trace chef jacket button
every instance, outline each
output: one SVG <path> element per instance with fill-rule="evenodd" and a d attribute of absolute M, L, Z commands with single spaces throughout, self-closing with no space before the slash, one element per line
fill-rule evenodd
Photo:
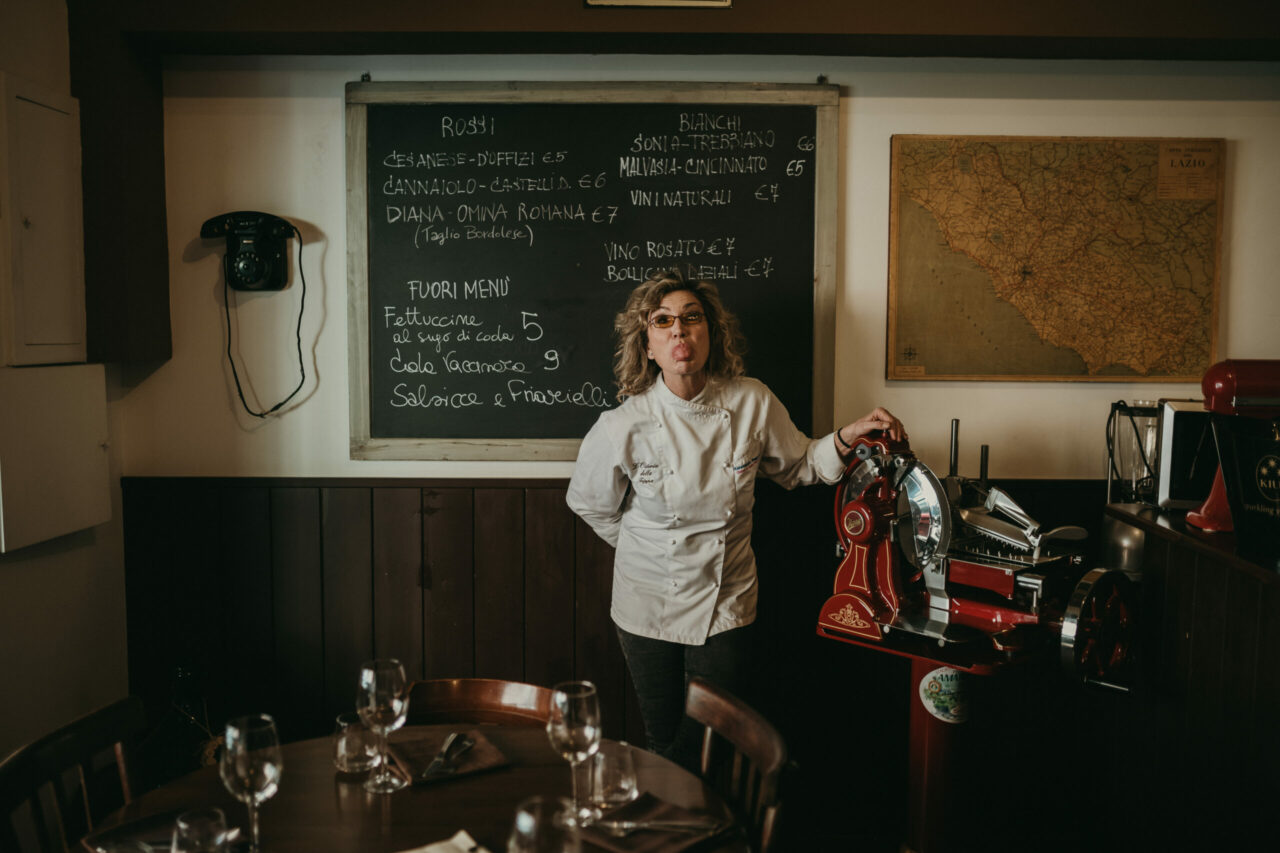
<path fill-rule="evenodd" d="M 722 419 L 724 420 L 728 420 L 729 418 L 729 414 L 727 413 L 723 413 L 722 415 Z"/>
<path fill-rule="evenodd" d="M 732 517 L 733 513 L 733 509 L 727 509 L 726 512 L 726 517 Z"/>
<path fill-rule="evenodd" d="M 673 476 L 675 473 L 674 469 L 668 469 L 667 474 Z"/>
<path fill-rule="evenodd" d="M 677 541 L 677 540 L 673 538 L 673 539 L 670 540 L 670 544 L 675 545 Z"/>

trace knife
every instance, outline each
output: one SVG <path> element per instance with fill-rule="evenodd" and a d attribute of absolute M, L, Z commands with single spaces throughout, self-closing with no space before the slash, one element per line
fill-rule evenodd
<path fill-rule="evenodd" d="M 419 778 L 425 779 L 435 775 L 451 772 L 456 768 L 450 767 L 449 764 L 473 746 L 474 740 L 457 732 L 451 732 L 446 737 L 439 751 Z"/>

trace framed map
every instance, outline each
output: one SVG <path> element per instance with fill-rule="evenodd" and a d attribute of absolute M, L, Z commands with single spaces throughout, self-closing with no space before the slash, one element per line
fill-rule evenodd
<path fill-rule="evenodd" d="M 901 380 L 1198 381 L 1216 358 L 1217 307 L 1225 143 L 1222 139 L 938 136 L 900 135 L 892 137 L 887 378 Z"/>

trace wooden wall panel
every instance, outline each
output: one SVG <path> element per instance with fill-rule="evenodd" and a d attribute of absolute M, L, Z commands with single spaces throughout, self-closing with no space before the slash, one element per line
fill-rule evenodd
<path fill-rule="evenodd" d="M 522 491 L 517 489 L 477 488 L 474 493 L 474 515 L 476 676 L 525 681 L 524 572 L 524 520 Z"/>
<path fill-rule="evenodd" d="M 646 741 L 637 697 L 629 676 L 614 624 L 609 614 L 611 608 L 614 550 L 580 519 L 575 518 L 573 530 L 576 577 L 578 652 L 579 670 L 582 676 L 595 680 L 605 703 L 603 711 L 606 736 L 643 746 Z"/>
<path fill-rule="evenodd" d="M 330 715 L 354 710 L 357 679 L 361 663 L 373 657 L 373 591 L 371 490 L 367 488 L 325 488 L 321 490 L 322 516 L 324 631 L 323 655 L 325 676 L 324 689 L 326 712 Z"/>
<path fill-rule="evenodd" d="M 274 679 L 280 736 L 286 740 L 295 740 L 309 733 L 323 730 L 333 721 L 326 712 L 324 698 L 324 656 L 315 652 L 323 647 L 323 581 L 321 547 L 321 500 L 318 488 L 275 488 L 270 491 L 272 590 L 273 617 L 275 628 L 276 665 Z"/>
<path fill-rule="evenodd" d="M 271 518 L 268 488 L 260 487 L 241 488 L 223 487 L 218 489 L 219 504 L 218 551 L 221 573 L 218 583 L 208 591 L 219 599 L 223 642 L 216 669 L 224 689 L 221 694 L 211 696 L 211 714 L 221 720 L 238 715 L 265 712 L 279 715 L 280 711 L 275 705 L 275 651 L 272 594 L 271 543 Z M 226 702 L 220 708 L 212 704 L 216 700 Z"/>
<path fill-rule="evenodd" d="M 374 589 L 374 653 L 377 658 L 399 658 L 409 679 L 420 679 L 424 670 L 423 662 L 422 559 L 421 490 L 416 488 L 378 488 L 372 492 L 372 522 Z"/>
<path fill-rule="evenodd" d="M 142 699 L 152 728 L 135 765 L 136 783 L 145 788 L 189 771 L 200 764 L 204 744 L 224 720 L 212 718 L 206 709 L 206 698 L 219 688 L 212 670 L 221 647 L 217 600 L 220 577 L 217 543 L 218 518 L 217 493 L 203 483 L 165 480 L 126 480 L 123 485 L 129 690 Z M 190 705 L 180 711 L 174 705 L 190 699 Z"/>
<path fill-rule="evenodd" d="M 286 737 L 328 734 L 330 713 L 353 707 L 355 667 L 374 652 L 376 586 L 385 603 L 391 589 L 418 615 L 425 675 L 490 675 L 551 684 L 565 667 L 598 683 L 605 705 L 606 733 L 643 744 L 642 725 L 608 613 L 613 551 L 567 511 L 558 484 L 466 483 L 446 487 L 390 482 L 279 484 L 128 480 L 125 513 L 131 685 L 155 707 L 168 694 L 171 668 L 180 663 L 202 672 L 215 728 L 237 695 L 246 695 L 245 671 L 225 649 L 257 646 L 224 636 L 255 613 L 273 630 L 278 711 Z M 996 706 L 979 752 L 991 766 L 989 791 L 1032 742 L 1059 767 L 1047 784 L 993 802 L 978 793 L 970 810 L 979 824 L 1012 809 L 1018 819 L 999 824 L 1005 841 L 1033 834 L 1053 841 L 1046 849 L 1172 849 L 1213 829 L 1224 840 L 1256 832 L 1278 781 L 1280 738 L 1273 723 L 1280 707 L 1280 584 L 1148 535 L 1145 553 L 1138 643 L 1142 656 L 1139 688 L 1129 695 L 1066 692 L 1048 677 Z M 764 705 L 786 735 L 799 768 L 790 778 L 790 813 L 806 823 L 827 820 L 853 796 L 870 803 L 887 837 L 903 822 L 905 725 L 904 686 L 893 668 L 901 660 L 812 638 L 809 601 L 829 584 L 827 502 L 812 488 L 799 496 L 769 492 L 757 517 L 762 594 Z M 849 723 L 876 733 L 871 751 L 840 752 L 828 732 Z M 874 791 L 838 783 L 831 770 L 861 760 L 878 768 Z M 232 586 L 266 602 L 229 613 L 219 592 Z M 322 672 L 321 711 L 307 718 L 306 682 Z M 801 559 L 776 544 L 797 539 L 815 544 Z M 414 615 L 396 614 L 401 635 L 412 634 Z M 320 591 L 307 592 L 308 562 Z M 313 615 L 318 600 L 321 612 L 319 648 Z M 291 672 L 286 668 L 300 653 L 307 660 Z M 192 587 L 214 593 L 193 598 Z"/>
<path fill-rule="evenodd" d="M 1137 648 L 1144 657 L 1139 662 L 1138 683 L 1127 708 L 1121 704 L 1119 729 L 1130 734 L 1124 750 L 1110 755 L 1108 765 L 1116 770 L 1109 774 L 1120 789 L 1131 791 L 1133 810 L 1127 825 L 1119 826 L 1118 839 L 1128 841 L 1147 836 L 1151 830 L 1152 816 L 1164 813 L 1164 792 L 1149 783 L 1149 775 L 1166 760 L 1164 745 L 1179 729 L 1175 715 L 1168 711 L 1168 698 L 1174 691 L 1172 667 L 1166 660 L 1163 649 L 1175 645 L 1173 626 L 1165 621 L 1168 544 L 1163 540 L 1148 536 L 1143 550 L 1142 583 L 1139 588 L 1140 604 Z M 1087 730 L 1082 730 L 1086 755 L 1093 738 Z M 1148 725 L 1135 727 L 1128 723 L 1129 719 L 1147 719 Z"/>
<path fill-rule="evenodd" d="M 428 488 L 422 490 L 423 587 L 424 651 L 424 678 L 469 677 L 475 676 L 475 595 L 473 541 L 474 534 L 472 489 L 464 488 Z"/>
<path fill-rule="evenodd" d="M 644 745 L 643 727 L 630 728 L 627 704 L 628 677 L 615 627 L 609 615 L 611 603 L 613 550 L 582 519 L 574 519 L 572 528 L 574 561 L 578 567 L 574 584 L 578 605 L 575 610 L 577 675 L 596 683 L 601 698 L 604 729 L 607 736 Z M 633 715 L 639 721 L 638 705 Z"/>
<path fill-rule="evenodd" d="M 1188 658 L 1187 724 L 1195 731 L 1221 733 L 1224 678 L 1225 609 L 1230 573 L 1222 563 L 1201 557 L 1195 561 L 1195 582 L 1192 604 L 1191 640 Z"/>
<path fill-rule="evenodd" d="M 524 491 L 525 632 L 525 681 L 548 685 L 578 677 L 590 679 L 589 670 L 580 659 L 575 667 L 575 626 L 578 609 L 575 599 L 573 533 L 573 516 L 566 510 L 564 489 L 530 489 Z M 583 602 L 583 609 L 594 609 L 594 603 Z"/>
<path fill-rule="evenodd" d="M 1249 709 L 1249 713 L 1227 727 L 1228 738 L 1238 753 L 1245 752 L 1254 739 L 1259 716 L 1257 712 L 1260 649 L 1263 617 L 1263 588 L 1256 578 L 1228 571 L 1225 599 L 1224 619 L 1228 619 L 1234 628 L 1224 636 L 1222 663 L 1223 672 L 1222 701 L 1224 709 L 1241 708 Z"/>
<path fill-rule="evenodd" d="M 1257 755 L 1255 767 L 1259 784 L 1253 785 L 1239 807 L 1251 814 L 1271 814 L 1275 806 L 1274 792 L 1280 791 L 1280 725 L 1276 725 L 1280 717 L 1280 615 L 1280 582 L 1264 585 L 1259 597 L 1261 612 L 1265 615 L 1260 619 L 1255 692 L 1255 702 L 1249 746 Z"/>
<path fill-rule="evenodd" d="M 230 713 L 263 710 L 277 714 L 285 738 L 328 735 L 333 713 L 353 708 L 357 666 L 390 643 L 426 676 L 487 676 L 549 684 L 571 675 L 590 678 L 601 688 L 607 735 L 644 743 L 634 695 L 608 614 L 614 552 L 568 511 L 558 482 L 246 481 L 128 478 L 123 487 L 131 690 L 146 701 L 151 718 L 172 719 L 173 673 L 181 666 L 208 700 L 209 721 L 216 732 Z M 1026 742 L 1058 765 L 1047 788 L 1022 789 L 996 803 L 979 793 L 973 806 L 976 821 L 1010 808 L 1021 816 L 1002 831 L 1011 839 L 1033 823 L 1051 825 L 1064 850 L 1108 839 L 1115 850 L 1171 847 L 1214 829 L 1223 839 L 1258 829 L 1280 779 L 1280 585 L 1274 577 L 1148 533 L 1144 550 L 1139 627 L 1140 681 L 1131 694 L 1078 695 L 1048 676 L 996 703 L 980 753 L 991 766 L 989 790 L 1003 780 L 1002 769 L 1024 759 Z M 822 598 L 831 570 L 825 497 L 812 488 L 799 497 L 779 490 L 766 496 L 757 520 L 762 591 L 762 708 L 775 715 L 798 763 L 790 811 L 813 821 L 838 812 L 851 796 L 877 798 L 873 808 L 889 823 L 905 821 L 905 662 L 813 637 L 810 599 Z M 831 774 L 860 760 L 877 768 L 875 791 L 838 784 Z M 846 724 L 874 738 L 833 745 L 829 732 Z M 788 539 L 812 545 L 801 559 L 775 545 Z M 177 763 L 195 761 L 192 753 L 175 754 Z"/>
<path fill-rule="evenodd" d="M 1165 571 L 1164 617 L 1161 656 L 1165 681 L 1152 709 L 1161 728 L 1160 749 L 1156 757 L 1153 779 L 1162 808 L 1173 814 L 1183 814 L 1195 806 L 1185 785 L 1172 784 L 1186 772 L 1189 756 L 1184 749 L 1170 750 L 1167 745 L 1186 738 L 1188 679 L 1191 659 L 1196 581 L 1196 561 L 1194 553 L 1170 548 Z M 1166 833 L 1151 814 L 1150 832 Z"/>
<path fill-rule="evenodd" d="M 157 719 L 170 703 L 175 666 L 185 665 L 202 694 L 208 675 L 207 637 L 221 635 L 215 614 L 206 606 L 182 608 L 173 605 L 189 596 L 194 603 L 207 604 L 215 599 L 219 578 L 217 552 L 218 516 L 215 491 L 206 487 L 176 485 L 164 480 L 128 480 L 123 488 L 125 541 L 128 656 L 131 692 L 143 699 L 150 719 Z"/>

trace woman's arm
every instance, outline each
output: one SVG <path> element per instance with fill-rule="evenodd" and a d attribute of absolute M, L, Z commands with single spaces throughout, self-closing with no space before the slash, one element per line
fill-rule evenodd
<path fill-rule="evenodd" d="M 571 510 L 580 517 L 603 539 L 613 547 L 617 545 L 623 505 L 629 485 L 629 480 L 601 417 L 582 441 L 567 492 L 566 501 Z"/>
<path fill-rule="evenodd" d="M 843 461 L 852 454 L 852 445 L 859 438 L 877 430 L 886 431 L 891 439 L 898 441 L 906 440 L 908 436 L 901 421 L 882 407 L 877 407 L 873 411 L 835 431 L 834 436 L 837 451 Z"/>

